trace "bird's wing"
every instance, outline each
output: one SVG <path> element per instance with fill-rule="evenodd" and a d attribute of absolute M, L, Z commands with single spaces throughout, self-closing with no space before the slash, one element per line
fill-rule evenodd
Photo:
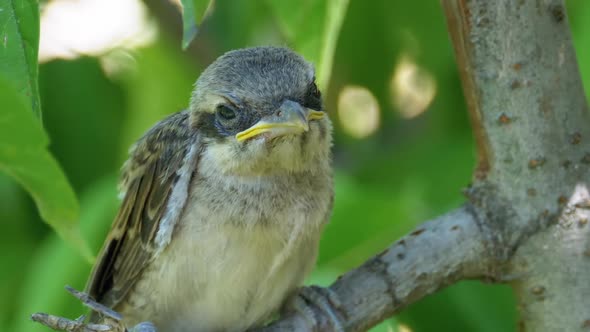
<path fill-rule="evenodd" d="M 176 222 L 180 217 L 186 201 L 192 175 L 197 163 L 198 155 L 198 135 L 189 129 L 188 120 L 188 112 L 184 111 L 172 115 L 163 120 L 146 133 L 131 149 L 129 158 L 123 167 L 120 188 L 123 198 L 121 206 L 88 281 L 86 292 L 99 302 L 109 307 L 114 307 L 125 297 L 144 268 L 169 242 Z"/>

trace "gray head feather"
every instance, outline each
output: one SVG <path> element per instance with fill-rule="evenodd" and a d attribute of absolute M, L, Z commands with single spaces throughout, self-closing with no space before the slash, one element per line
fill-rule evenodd
<path fill-rule="evenodd" d="M 226 53 L 209 66 L 202 74 L 196 83 L 191 102 L 191 111 L 205 111 L 202 106 L 211 106 L 205 100 L 212 94 L 226 97 L 236 104 L 246 105 L 251 109 L 263 113 L 273 111 L 284 99 L 301 100 L 314 78 L 314 71 L 313 66 L 296 53 L 286 48 L 268 46 L 234 50 Z"/>

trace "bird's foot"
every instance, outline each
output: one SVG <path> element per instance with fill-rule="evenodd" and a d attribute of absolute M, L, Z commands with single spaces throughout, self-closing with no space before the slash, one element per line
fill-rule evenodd
<path fill-rule="evenodd" d="M 74 320 L 44 313 L 36 313 L 31 316 L 32 320 L 40 323 L 54 330 L 66 332 L 156 332 L 155 326 L 149 322 L 143 322 L 135 326 L 131 329 L 127 329 L 122 322 L 122 316 L 115 311 L 95 301 L 88 294 L 76 290 L 70 286 L 66 286 L 66 290 L 82 302 L 82 304 L 100 315 L 103 319 L 103 323 L 98 324 L 94 323 L 85 323 L 85 316 L 81 316 Z"/>
<path fill-rule="evenodd" d="M 120 331 L 113 328 L 113 326 L 106 324 L 102 324 L 84 323 L 85 316 L 83 315 L 76 319 L 72 320 L 66 318 L 43 313 L 36 313 L 31 316 L 32 320 L 40 323 L 56 331 L 73 332 L 111 332 Z"/>
<path fill-rule="evenodd" d="M 343 320 L 340 313 L 341 304 L 336 294 L 329 288 L 325 288 L 317 286 L 308 286 L 306 287 L 302 287 L 297 295 L 288 306 L 288 309 L 301 313 L 306 319 L 310 325 L 316 328 L 320 326 L 313 307 L 316 307 L 327 319 L 327 323 L 331 325 L 333 331 L 341 332 L 345 331 L 343 324 L 342 325 Z"/>

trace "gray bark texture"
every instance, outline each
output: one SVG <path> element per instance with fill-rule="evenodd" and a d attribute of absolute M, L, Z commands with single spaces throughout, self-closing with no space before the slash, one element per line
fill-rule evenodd
<path fill-rule="evenodd" d="M 339 328 L 348 331 L 363 331 L 425 296 L 463 279 L 478 279 L 512 285 L 519 302 L 520 320 L 519 331 L 590 331 L 590 196 L 588 187 L 590 160 L 590 118 L 572 43 L 564 0 L 442 0 L 478 148 L 478 161 L 471 186 L 466 191 L 467 201 L 462 207 L 424 224 L 358 268 L 345 274 L 326 290 L 329 295 L 328 307 L 310 305 L 308 312 L 289 313 L 261 331 L 335 331 Z M 334 312 L 341 322 L 334 323 Z"/>

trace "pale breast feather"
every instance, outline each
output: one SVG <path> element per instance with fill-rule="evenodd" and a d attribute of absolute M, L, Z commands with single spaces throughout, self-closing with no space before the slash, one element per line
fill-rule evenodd
<path fill-rule="evenodd" d="M 180 218 L 186 202 L 191 179 L 196 166 L 199 153 L 198 134 L 189 127 L 189 115 L 186 110 L 172 115 L 161 121 L 152 128 L 132 147 L 128 161 L 124 164 L 120 185 L 122 200 L 121 206 L 91 274 L 87 286 L 87 292 L 98 301 L 110 307 L 115 307 L 122 301 L 133 286 L 142 271 L 170 241 L 176 223 Z"/>

